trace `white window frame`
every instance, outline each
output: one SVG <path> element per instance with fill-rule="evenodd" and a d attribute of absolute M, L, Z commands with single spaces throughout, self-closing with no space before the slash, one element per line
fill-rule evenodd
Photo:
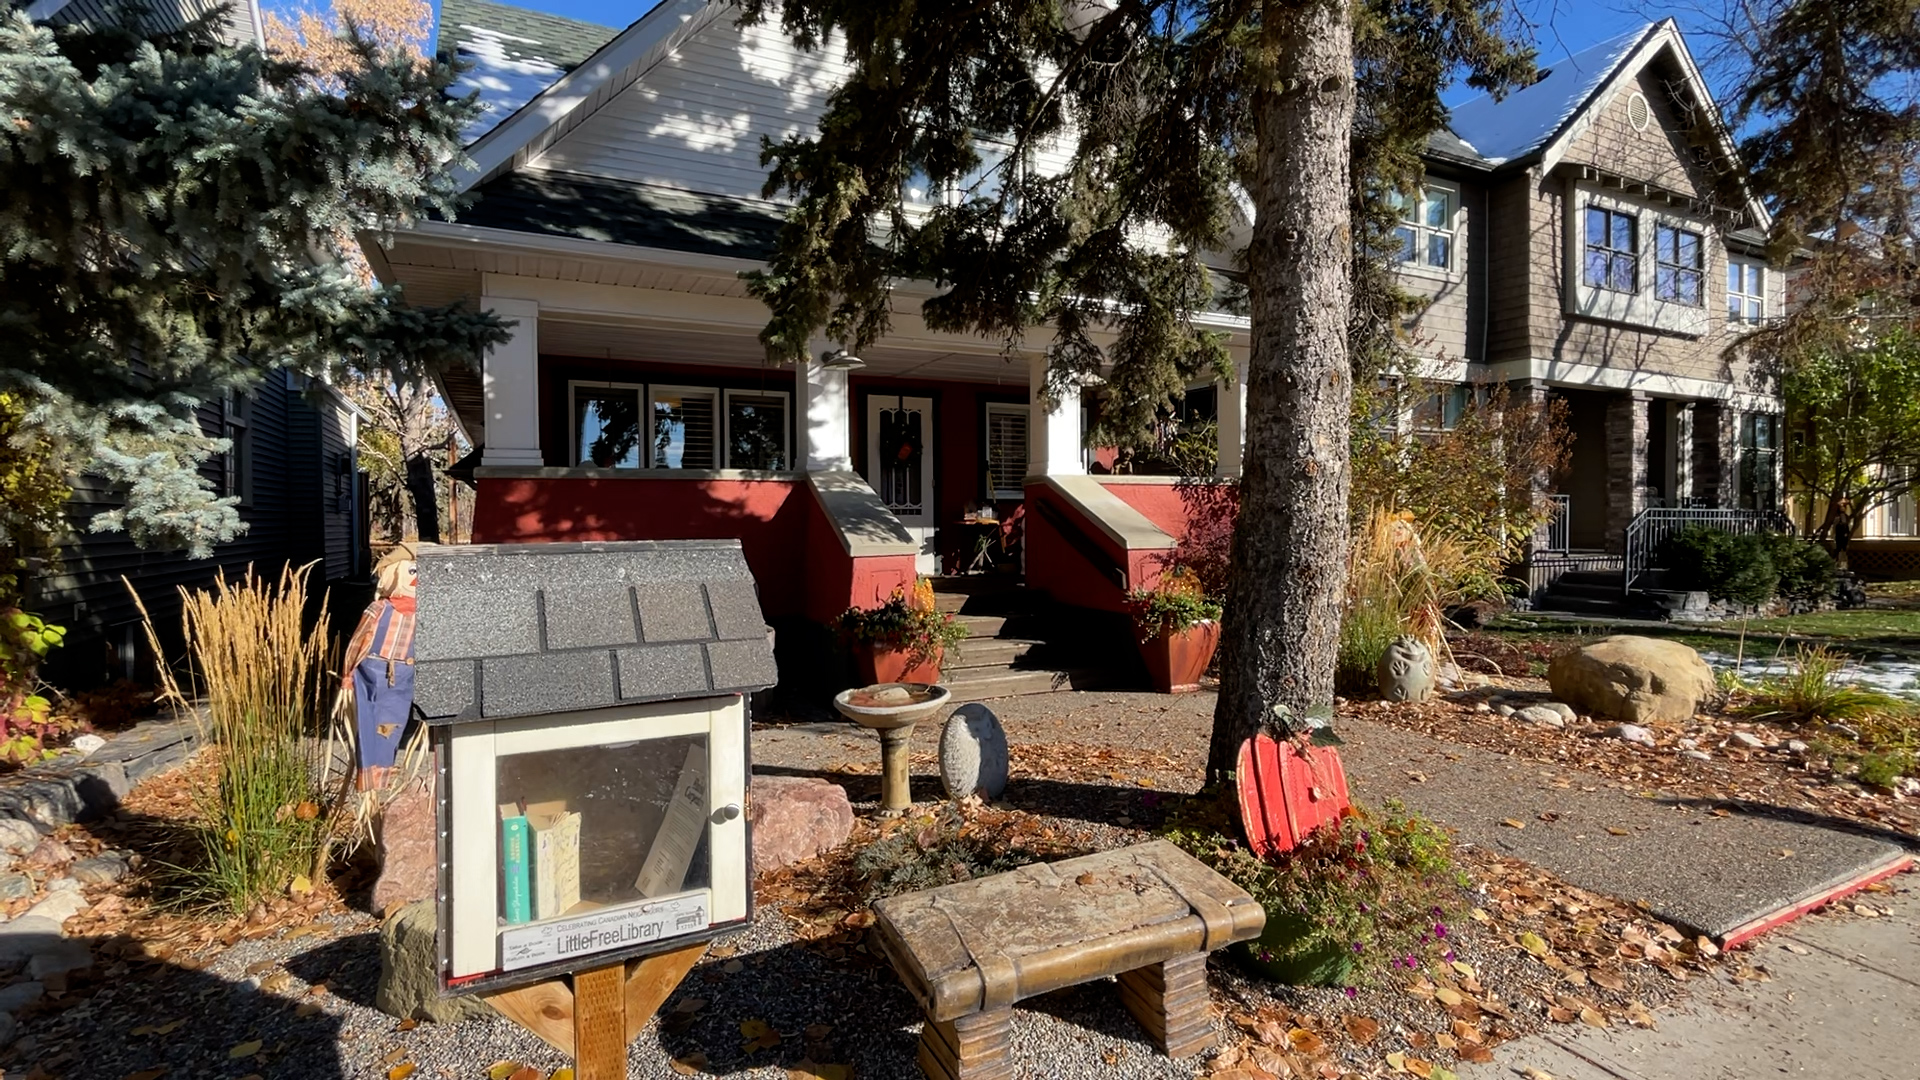
<path fill-rule="evenodd" d="M 997 414 L 1021 417 L 1026 424 L 1027 443 L 1024 472 L 1031 467 L 1032 444 L 1031 407 L 1027 405 L 989 402 L 985 404 L 983 424 L 983 446 L 989 452 L 985 455 L 988 464 L 987 481 L 992 483 L 991 450 L 992 418 Z M 993 498 L 1015 500 L 1024 498 L 1024 488 L 1008 489 L 993 487 L 991 493 Z M 1089 452 L 1083 448 L 1083 456 Z"/>
<path fill-rule="evenodd" d="M 1403 201 L 1400 220 L 1395 227 L 1394 234 L 1397 245 L 1403 230 L 1413 234 L 1413 259 L 1401 258 L 1401 250 L 1396 250 L 1393 257 L 1396 267 L 1404 271 L 1433 276 L 1454 277 L 1460 262 L 1460 229 L 1462 210 L 1460 186 L 1447 182 L 1428 179 L 1414 199 Z M 1427 224 L 1427 211 L 1432 193 L 1444 194 L 1448 204 L 1447 224 L 1444 228 Z M 1427 260 L 1431 239 L 1434 235 L 1444 235 L 1448 241 L 1448 259 L 1446 266 L 1437 266 Z"/>
<path fill-rule="evenodd" d="M 583 466 L 577 455 L 581 449 L 577 399 L 579 390 L 613 390 L 635 392 L 641 407 L 642 421 L 646 419 L 649 410 L 647 384 L 597 380 L 569 380 L 567 402 L 568 436 L 567 467 L 599 467 L 595 466 Z M 649 450 L 647 441 L 643 438 L 639 446 L 639 464 L 635 466 L 612 466 L 608 468 L 628 471 L 646 468 Z"/>
<path fill-rule="evenodd" d="M 1693 337 L 1704 337 L 1714 325 L 1709 307 L 1658 299 L 1655 273 L 1648 273 L 1649 239 L 1656 241 L 1661 227 L 1694 232 L 1702 237 L 1703 283 L 1720 271 L 1715 250 L 1722 250 L 1717 232 L 1710 223 L 1637 203 L 1614 192 L 1586 183 L 1571 184 L 1564 200 L 1564 248 L 1562 258 L 1564 310 L 1566 314 Z M 1585 282 L 1587 211 L 1592 208 L 1636 217 L 1636 277 L 1634 290 L 1627 293 Z"/>
<path fill-rule="evenodd" d="M 1657 302 L 1705 308 L 1708 294 L 1707 288 L 1709 260 L 1706 235 L 1702 229 L 1690 228 L 1668 221 L 1656 220 L 1654 235 L 1655 241 L 1653 287 Z M 1661 294 L 1661 278 L 1663 271 L 1672 273 L 1677 283 L 1680 274 L 1692 273 L 1698 277 L 1697 299 L 1690 303 L 1678 295 L 1666 296 Z M 1669 262 L 1661 240 L 1668 234 L 1675 236 L 1675 255 L 1678 256 L 1681 235 L 1693 237 L 1699 260 L 1698 266 L 1688 266 L 1679 262 Z"/>
<path fill-rule="evenodd" d="M 699 472 L 724 468 L 725 419 L 722 392 L 718 387 L 665 384 L 649 384 L 644 395 L 643 424 L 645 428 L 643 462 L 645 468 L 665 472 Z M 706 470 L 667 466 L 653 459 L 652 425 L 656 399 L 663 393 L 708 397 L 716 414 L 713 418 L 713 436 L 715 441 L 712 464 Z"/>
<path fill-rule="evenodd" d="M 719 427 L 724 459 L 724 463 L 717 461 L 715 467 L 744 468 L 733 464 L 731 456 L 732 450 L 731 425 L 731 403 L 736 396 L 767 398 L 779 398 L 783 403 L 785 419 L 781 432 L 782 446 L 782 457 L 786 465 L 785 471 L 793 471 L 792 432 L 794 421 L 792 395 L 787 391 L 744 389 L 727 389 L 722 392 L 720 404 L 721 414 Z"/>
<path fill-rule="evenodd" d="M 1767 317 L 1767 291 L 1769 266 L 1763 260 L 1750 256 L 1730 253 L 1727 258 L 1728 272 L 1728 294 L 1729 306 L 1736 297 L 1742 304 L 1742 315 L 1736 316 L 1729 308 L 1728 321 L 1735 324 L 1752 326 L 1763 324 Z M 1755 282 L 1758 292 L 1746 291 L 1745 287 L 1748 270 L 1758 275 Z M 1740 269 L 1742 289 L 1734 289 L 1731 279 L 1735 268 Z M 1749 316 L 1745 313 L 1750 305 L 1757 305 L 1757 314 Z"/>

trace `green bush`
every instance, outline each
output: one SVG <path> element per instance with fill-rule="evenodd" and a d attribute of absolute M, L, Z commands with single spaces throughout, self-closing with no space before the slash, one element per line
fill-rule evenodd
<path fill-rule="evenodd" d="M 1353 698 L 1369 696 L 1377 691 L 1377 670 L 1380 659 L 1394 640 L 1403 633 L 1399 614 L 1376 603 L 1361 601 L 1349 605 L 1342 619 L 1336 663 L 1335 690 L 1342 696 Z"/>
<path fill-rule="evenodd" d="M 1761 535 L 1736 535 L 1706 525 L 1689 525 L 1669 539 L 1663 549 L 1663 560 L 1681 588 L 1708 592 L 1712 597 L 1744 604 L 1760 604 L 1774 597 L 1780 576 L 1771 558 L 1769 538 Z"/>
<path fill-rule="evenodd" d="M 1835 559 L 1822 545 L 1788 534 L 1766 534 L 1763 538 L 1767 545 L 1768 555 L 1779 576 L 1776 592 L 1779 596 L 1802 601 L 1817 601 L 1832 597 L 1836 572 Z"/>

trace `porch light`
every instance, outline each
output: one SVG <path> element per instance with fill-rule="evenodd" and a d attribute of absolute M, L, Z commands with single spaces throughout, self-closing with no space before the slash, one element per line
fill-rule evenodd
<path fill-rule="evenodd" d="M 843 348 L 837 348 L 823 354 L 821 358 L 821 366 L 825 370 L 847 371 L 861 369 L 867 366 L 864 360 L 853 355 Z"/>

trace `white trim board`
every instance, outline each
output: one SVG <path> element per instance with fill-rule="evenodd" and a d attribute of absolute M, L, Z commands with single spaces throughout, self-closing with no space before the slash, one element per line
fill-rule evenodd
<path fill-rule="evenodd" d="M 1731 402 L 1739 408 L 1756 411 L 1780 411 L 1782 401 L 1779 397 L 1739 391 L 1729 382 L 1540 358 L 1510 361 L 1489 365 L 1485 368 L 1499 381 L 1539 379 L 1553 386 L 1577 389 L 1636 390 L 1663 397 Z"/>

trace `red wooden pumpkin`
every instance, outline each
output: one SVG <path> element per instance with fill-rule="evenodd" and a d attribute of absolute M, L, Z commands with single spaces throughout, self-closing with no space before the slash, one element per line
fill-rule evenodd
<path fill-rule="evenodd" d="M 1243 824 L 1253 853 L 1263 858 L 1291 850 L 1321 825 L 1337 822 L 1352 804 L 1338 749 L 1330 746 L 1309 747 L 1303 755 L 1293 742 L 1277 741 L 1263 733 L 1243 742 L 1238 755 L 1238 794 Z"/>

